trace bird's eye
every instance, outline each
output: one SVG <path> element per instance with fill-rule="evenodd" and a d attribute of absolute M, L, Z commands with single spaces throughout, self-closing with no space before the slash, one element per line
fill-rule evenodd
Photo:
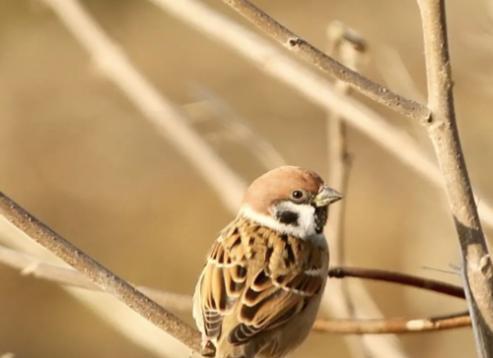
<path fill-rule="evenodd" d="M 291 194 L 292 198 L 296 200 L 302 199 L 304 196 L 304 195 L 303 191 L 299 190 L 294 190 Z"/>

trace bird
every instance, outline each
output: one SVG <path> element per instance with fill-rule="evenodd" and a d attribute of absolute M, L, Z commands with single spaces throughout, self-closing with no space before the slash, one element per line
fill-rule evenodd
<path fill-rule="evenodd" d="M 238 214 L 220 233 L 210 249 L 204 266 L 197 282 L 193 298 L 193 317 L 202 336 L 201 353 L 202 357 L 229 358 L 281 358 L 301 344 L 308 334 L 315 319 L 327 278 L 329 253 L 323 230 L 328 217 L 329 206 L 343 197 L 340 193 L 326 185 L 323 180 L 316 172 L 296 166 L 282 166 L 271 170 L 254 180 L 245 192 Z"/>

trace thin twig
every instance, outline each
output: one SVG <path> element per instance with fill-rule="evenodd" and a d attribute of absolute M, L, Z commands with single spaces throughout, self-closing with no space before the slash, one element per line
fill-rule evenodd
<path fill-rule="evenodd" d="M 455 115 L 450 60 L 448 46 L 445 7 L 444 0 L 418 0 L 419 7 L 422 21 L 428 86 L 428 105 L 432 112 L 432 116 L 426 125 L 430 137 L 433 143 L 440 167 L 444 178 L 450 209 L 455 223 L 461 250 L 463 262 L 463 277 L 477 343 L 477 349 L 482 357 L 493 357 L 493 266 L 479 218 L 461 145 Z"/>
<path fill-rule="evenodd" d="M 426 318 L 410 319 L 402 319 L 398 318 L 377 320 L 317 320 L 312 328 L 316 331 L 345 334 L 394 334 L 421 333 L 466 327 L 471 326 L 471 321 L 467 312 L 443 316 Z"/>
<path fill-rule="evenodd" d="M 216 119 L 219 120 L 228 136 L 232 138 L 236 143 L 240 143 L 256 157 L 259 162 L 263 164 L 266 169 L 269 170 L 287 164 L 282 156 L 271 143 L 256 131 L 249 125 L 248 121 L 243 118 L 222 98 L 209 88 L 203 85 L 193 85 L 193 92 L 198 98 L 203 100 Z"/>
<path fill-rule="evenodd" d="M 426 100 L 423 94 L 418 87 L 415 80 L 405 64 L 403 59 L 397 50 L 389 46 L 383 46 L 376 55 L 377 55 L 376 65 L 384 79 L 386 84 L 390 85 L 395 88 L 398 88 L 400 92 L 407 96 L 409 96 L 423 102 Z"/>
<path fill-rule="evenodd" d="M 296 90 L 308 100 L 326 110 L 338 113 L 345 122 L 363 133 L 398 159 L 404 164 L 438 188 L 443 190 L 443 179 L 438 169 L 415 141 L 405 132 L 388 123 L 382 116 L 356 100 L 347 96 L 342 96 L 333 89 L 331 83 L 316 72 L 301 64 L 254 32 L 235 22 L 198 0 L 150 0 L 169 14 L 174 16 L 197 29 L 200 33 L 211 37 L 232 49 L 249 61 L 256 64 L 258 68 Z M 493 228 L 493 207 L 483 198 L 478 205 L 481 217 L 488 226 Z"/>
<path fill-rule="evenodd" d="M 347 126 L 338 113 L 329 110 L 326 122 L 328 160 L 329 164 L 328 183 L 344 194 L 345 200 L 331 210 L 330 218 L 325 231 L 329 242 L 331 255 L 330 259 L 331 265 L 339 266 L 345 264 L 345 219 L 348 191 L 348 185 L 352 159 L 348 150 L 347 137 Z M 363 39 L 357 34 L 339 21 L 332 21 L 327 28 L 328 46 L 328 54 L 355 71 L 360 59 L 367 47 Z M 330 308 L 331 296 L 339 296 L 340 303 L 338 307 L 337 317 L 345 317 L 353 319 L 356 317 L 355 304 L 353 300 L 346 280 L 340 280 L 331 284 L 323 298 L 322 308 Z M 385 357 L 379 350 L 383 344 L 372 337 L 365 337 L 344 336 L 348 349 L 353 357 L 369 358 L 374 356 Z M 337 79 L 334 88 L 344 95 L 348 95 L 350 90 L 349 84 Z M 400 353 L 393 352 L 389 357 L 395 357 Z"/>
<path fill-rule="evenodd" d="M 329 166 L 328 182 L 347 197 L 348 185 L 352 159 L 348 150 L 347 139 L 347 128 L 339 114 L 329 110 L 327 117 L 327 146 Z M 327 29 L 330 47 L 329 53 L 339 59 L 349 67 L 355 69 L 359 61 L 359 57 L 364 53 L 366 46 L 363 39 L 359 37 L 339 22 L 332 22 Z M 344 226 L 346 199 L 337 206 L 331 209 L 330 216 L 331 220 L 328 224 L 327 231 L 331 246 L 331 264 L 336 265 L 340 265 L 344 264 L 345 255 L 344 244 Z M 349 85 L 339 80 L 335 84 L 336 89 L 342 94 L 347 95 L 350 89 Z"/>
<path fill-rule="evenodd" d="M 338 278 L 354 277 L 379 281 L 390 282 L 432 291 L 443 294 L 459 298 L 466 298 L 462 287 L 436 280 L 429 279 L 407 274 L 375 269 L 348 267 L 334 267 L 329 270 L 329 277 Z"/>
<path fill-rule="evenodd" d="M 0 214 L 38 243 L 70 265 L 87 276 L 90 280 L 104 291 L 119 299 L 129 307 L 168 333 L 196 351 L 200 350 L 200 336 L 198 332 L 190 327 L 174 315 L 150 299 L 127 282 L 116 275 L 68 241 L 63 238 L 33 216 L 4 194 L 0 192 Z"/>
<path fill-rule="evenodd" d="M 404 132 L 395 127 L 374 111 L 348 96 L 342 95 L 333 89 L 331 82 L 325 79 L 319 74 L 296 61 L 265 39 L 236 22 L 231 20 L 197 0 L 149 0 L 158 6 L 178 18 L 193 26 L 203 34 L 211 36 L 236 51 L 246 59 L 251 61 L 262 70 L 295 89 L 309 100 L 328 111 L 333 111 L 339 114 L 341 118 L 354 128 L 362 132 L 395 156 L 411 168 L 428 179 L 437 186 L 442 187 L 441 177 L 438 170 L 429 159 L 425 156 L 412 138 Z M 490 220 L 493 226 L 493 209 Z"/>
<path fill-rule="evenodd" d="M 387 88 L 372 81 L 338 62 L 331 57 L 327 55 L 311 44 L 288 29 L 247 0 L 223 0 L 223 1 L 256 26 L 281 44 L 301 57 L 339 80 L 349 84 L 353 88 L 373 100 L 384 105 L 393 110 L 407 117 L 421 121 L 428 120 L 430 112 L 425 106 L 414 101 L 398 95 Z"/>

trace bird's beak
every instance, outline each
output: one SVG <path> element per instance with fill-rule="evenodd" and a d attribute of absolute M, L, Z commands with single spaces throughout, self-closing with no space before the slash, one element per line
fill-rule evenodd
<path fill-rule="evenodd" d="M 323 207 L 333 203 L 341 199 L 342 199 L 342 194 L 341 194 L 335 190 L 327 186 L 323 186 L 315 197 L 313 201 L 316 207 Z"/>

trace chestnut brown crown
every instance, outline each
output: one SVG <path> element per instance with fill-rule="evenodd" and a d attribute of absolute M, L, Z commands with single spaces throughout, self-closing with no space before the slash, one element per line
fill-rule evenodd
<path fill-rule="evenodd" d="M 269 209 L 273 207 L 278 202 L 286 200 L 292 200 L 298 203 L 310 203 L 325 186 L 323 179 L 317 173 L 313 171 L 295 166 L 282 166 L 266 173 L 254 180 L 247 190 L 242 203 L 248 205 L 258 213 L 270 215 Z"/>

